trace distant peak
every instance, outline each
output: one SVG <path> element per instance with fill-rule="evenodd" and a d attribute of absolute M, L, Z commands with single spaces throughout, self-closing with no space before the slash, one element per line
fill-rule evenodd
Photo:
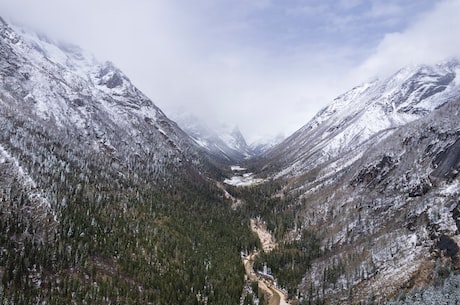
<path fill-rule="evenodd" d="M 238 126 L 236 126 L 232 129 L 232 133 L 235 134 L 241 134 L 241 132 Z"/>

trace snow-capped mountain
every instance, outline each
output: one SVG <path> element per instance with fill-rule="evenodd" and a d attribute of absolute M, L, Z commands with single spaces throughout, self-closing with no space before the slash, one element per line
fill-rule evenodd
<path fill-rule="evenodd" d="M 386 301 L 407 288 L 441 284 L 460 269 L 460 111 L 460 63 L 454 60 L 433 66 L 416 66 L 403 69 L 391 77 L 359 86 L 339 97 L 296 133 L 264 154 L 264 159 L 252 163 L 246 159 L 265 148 L 255 144 L 249 148 L 239 129 L 210 129 L 195 119 L 180 120 L 188 135 L 132 84 L 127 76 L 109 62 L 101 62 L 77 47 L 52 41 L 44 36 L 10 27 L 0 19 L 0 239 L 1 296 L 6 303 L 134 303 L 183 304 L 194 300 L 200 303 L 237 304 L 244 286 L 250 292 L 255 285 L 243 282 L 244 271 L 240 255 L 261 245 L 247 225 L 256 218 L 267 227 L 266 232 L 274 246 L 269 262 L 251 262 L 277 271 L 287 267 L 300 281 L 287 293 L 302 303 L 349 304 Z M 229 163 L 245 160 L 244 167 L 232 166 L 236 179 L 222 179 L 220 184 L 210 177 L 226 171 L 208 160 L 209 154 Z M 263 271 L 264 282 L 274 278 Z"/>
<path fill-rule="evenodd" d="M 445 103 L 428 115 L 395 129 L 390 135 L 368 147 L 361 156 L 347 161 L 348 155 L 330 164 L 316 164 L 315 170 L 305 172 L 305 177 L 297 181 L 293 188 L 302 193 L 301 200 L 308 203 L 305 221 L 324 233 L 323 237 L 328 240 L 335 253 L 318 260 L 304 280 L 304 290 L 308 290 L 309 285 L 322 285 L 318 279 L 321 273 L 332 265 L 342 263 L 345 268 L 337 274 L 337 282 L 331 281 L 326 286 L 325 298 L 340 299 L 345 297 L 349 289 L 355 289 L 355 299 L 366 300 L 372 293 L 376 299 L 385 300 L 406 287 L 411 288 L 416 283 L 432 285 L 438 268 L 446 268 L 451 264 L 455 265 L 458 261 L 460 219 L 458 211 L 460 204 L 459 155 L 460 129 L 458 122 L 460 99 L 456 98 Z"/>
<path fill-rule="evenodd" d="M 236 271 L 234 267 L 241 264 L 240 252 L 248 230 L 231 209 L 222 192 L 211 178 L 219 175 L 219 171 L 197 143 L 176 125 L 112 63 L 99 61 L 76 47 L 55 42 L 43 36 L 17 28 L 13 29 L 0 19 L 0 238 L 0 299 L 9 304 L 127 303 L 184 304 L 191 299 L 207 299 L 209 303 L 236 304 L 244 284 L 242 267 Z M 230 262 L 226 268 L 216 261 Z"/>
<path fill-rule="evenodd" d="M 11 27 L 0 19 L 0 169 L 5 176 L 11 177 L 10 183 L 0 183 L 0 193 L 13 187 L 30 202 L 30 210 L 40 211 L 41 216 L 26 214 L 36 221 L 47 222 L 52 228 L 56 212 L 57 205 L 61 202 L 53 188 L 56 173 L 78 173 L 86 180 L 103 184 L 106 178 L 113 175 L 127 183 L 139 183 L 146 180 L 153 184 L 172 185 L 171 180 L 208 170 L 215 169 L 195 142 L 160 110 L 154 103 L 135 87 L 123 73 L 110 62 L 100 62 L 88 53 L 75 46 L 55 42 L 43 35 Z"/>
<path fill-rule="evenodd" d="M 1 93 L 0 100 L 3 116 L 6 110 L 16 113 L 47 125 L 49 129 L 67 133 L 71 136 L 80 139 L 97 152 L 105 151 L 122 159 L 136 155 L 158 165 L 162 163 L 175 163 L 179 166 L 182 161 L 191 161 L 193 153 L 197 154 L 197 145 L 147 97 L 135 87 L 123 73 L 111 63 L 97 61 L 94 57 L 75 46 L 55 42 L 42 35 L 25 31 L 19 28 L 15 31 L 2 21 L 0 25 L 0 50 L 2 58 L 0 62 L 0 85 Z"/>
<path fill-rule="evenodd" d="M 267 154 L 263 170 L 286 184 L 277 195 L 281 198 L 294 198 L 282 207 L 287 209 L 286 215 L 296 215 L 286 239 L 295 239 L 303 229 L 312 230 L 320 236 L 324 254 L 313 262 L 311 269 L 306 272 L 299 287 L 300 297 L 311 302 L 320 301 L 330 304 L 346 304 L 365 302 L 370 299 L 384 302 L 410 288 L 436 285 L 455 274 L 458 267 L 460 248 L 460 153 L 460 126 L 458 122 L 460 107 L 460 63 L 454 59 L 434 66 L 416 66 L 403 69 L 387 79 L 365 84 L 355 88 L 334 100 L 331 105 L 322 110 L 306 125 Z"/>
<path fill-rule="evenodd" d="M 283 142 L 277 147 L 269 152 L 268 157 L 283 163 L 279 176 L 295 176 L 313 168 L 318 164 L 331 163 L 345 155 L 349 161 L 355 160 L 361 156 L 366 148 L 386 138 L 397 128 L 426 115 L 456 97 L 460 95 L 460 63 L 456 60 L 451 60 L 434 66 L 415 66 L 404 68 L 387 79 L 379 80 L 356 87 L 335 99 L 332 104 L 322 110 L 307 124 Z"/>
<path fill-rule="evenodd" d="M 174 120 L 179 124 L 182 129 L 188 133 L 195 141 L 198 144 L 212 155 L 222 160 L 233 164 L 249 158 L 254 155 L 254 153 L 247 143 L 237 126 L 232 128 L 224 124 L 220 124 L 216 127 L 210 127 L 202 120 L 192 115 L 182 113 L 180 114 L 173 115 Z"/>
<path fill-rule="evenodd" d="M 278 144 L 282 142 L 285 138 L 284 134 L 279 134 L 279 135 L 272 137 L 264 137 L 257 140 L 249 145 L 253 152 L 257 155 L 261 155 L 268 151 L 274 147 Z"/>

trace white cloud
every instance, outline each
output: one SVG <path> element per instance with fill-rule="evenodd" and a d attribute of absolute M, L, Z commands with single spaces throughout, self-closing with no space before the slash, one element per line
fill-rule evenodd
<path fill-rule="evenodd" d="M 402 32 L 388 33 L 378 45 L 372 55 L 363 62 L 354 73 L 355 77 L 362 79 L 381 75 L 386 76 L 407 65 L 418 64 L 431 64 L 454 57 L 460 57 L 460 42 L 458 30 L 460 27 L 460 0 L 447 0 L 438 4 L 433 11 L 424 14 L 415 22 Z"/>
<path fill-rule="evenodd" d="M 344 9 L 352 9 L 360 5 L 362 5 L 363 1 L 364 0 L 340 0 L 339 2 L 339 6 Z"/>
<path fill-rule="evenodd" d="M 290 133 L 303 125 L 321 108 L 339 94 L 378 72 L 397 69 L 415 60 L 435 59 L 458 50 L 459 40 L 454 36 L 459 26 L 458 1 L 445 1 L 432 12 L 425 15 L 407 29 L 397 33 L 387 34 L 374 51 L 372 57 L 366 57 L 387 28 L 379 24 L 396 17 L 392 25 L 401 25 L 400 19 L 412 20 L 420 11 L 419 5 L 395 0 L 390 7 L 378 6 L 376 1 L 350 0 L 333 1 L 283 2 L 268 0 L 247 1 L 243 0 L 138 0 L 134 1 L 114 0 L 43 0 L 0 0 L 0 12 L 57 37 L 78 44 L 95 53 L 99 58 L 114 61 L 166 114 L 179 109 L 202 117 L 238 125 L 250 141 L 267 134 Z M 419 7 L 410 12 L 408 6 Z M 400 11 L 400 3 L 406 3 Z"/>
<path fill-rule="evenodd" d="M 403 11 L 403 7 L 400 5 L 396 3 L 391 3 L 374 2 L 372 5 L 369 15 L 370 16 L 376 18 L 389 17 L 397 15 L 400 15 Z"/>

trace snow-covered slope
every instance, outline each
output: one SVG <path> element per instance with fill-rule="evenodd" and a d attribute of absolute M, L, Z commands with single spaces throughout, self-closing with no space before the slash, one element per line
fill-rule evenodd
<path fill-rule="evenodd" d="M 376 143 L 388 136 L 398 127 L 424 116 L 453 98 L 460 95 L 460 63 L 456 60 L 451 60 L 434 66 L 415 66 L 404 68 L 386 80 L 379 80 L 361 85 L 338 97 L 327 107 L 322 110 L 307 124 L 275 148 L 268 153 L 268 158 L 283 165 L 278 176 L 295 176 L 325 162 L 332 162 L 349 154 L 348 160 L 356 159 L 362 153 L 364 148 Z"/>
<path fill-rule="evenodd" d="M 130 82 L 126 76 L 110 62 L 100 62 L 78 48 L 51 41 L 43 36 L 19 29 L 14 30 L 0 20 L 0 275 L 2 279 L 0 296 L 2 303 L 15 304 L 125 303 L 184 304 L 190 299 L 207 300 L 211 303 L 236 304 L 243 285 L 243 268 L 235 269 L 241 262 L 239 255 L 246 228 L 230 207 L 222 192 L 211 179 L 220 175 L 219 170 L 198 145 Z M 208 272 L 211 260 L 215 271 Z M 226 275 L 226 280 L 222 281 L 221 273 Z M 223 266 L 218 261 L 230 262 Z"/>
<path fill-rule="evenodd" d="M 126 76 L 110 62 L 101 62 L 77 47 L 52 41 L 45 36 L 25 31 L 19 28 L 13 30 L 1 20 L 0 25 L 0 109 L 16 112 L 31 119 L 42 121 L 51 130 L 65 131 L 71 136 L 76 137 L 89 144 L 96 151 L 105 151 L 124 159 L 128 156 L 137 155 L 155 164 L 174 163 L 178 165 L 185 160 L 192 161 L 198 153 L 196 144 L 148 98 L 134 86 Z"/>
<path fill-rule="evenodd" d="M 154 184 L 158 183 L 169 187 L 181 178 L 193 175 L 202 176 L 204 171 L 215 171 L 214 167 L 198 145 L 157 107 L 154 103 L 135 87 L 123 73 L 110 62 L 101 62 L 77 47 L 53 41 L 44 36 L 18 28 L 13 29 L 0 19 L 0 155 L 5 155 L 17 173 L 18 195 L 29 199 L 31 205 L 47 201 L 50 215 L 60 200 L 53 188 L 56 173 L 80 173 L 79 178 L 101 184 L 109 177 L 114 175 L 129 184 L 142 180 Z M 8 192 L 9 185 L 0 186 L 0 192 Z"/>
<path fill-rule="evenodd" d="M 287 200 L 281 206 L 288 209 L 287 215 L 295 215 L 295 222 L 286 236 L 299 236 L 303 229 L 314 231 L 320 236 L 324 253 L 305 274 L 299 288 L 301 297 L 312 302 L 323 301 L 328 304 L 364 303 L 371 298 L 381 303 L 408 288 L 439 284 L 440 276 L 445 277 L 459 269 L 460 239 L 460 127 L 459 122 L 460 100 L 460 63 L 454 59 L 434 66 L 417 66 L 403 69 L 388 79 L 361 85 L 339 97 L 319 113 L 306 125 L 267 154 L 264 166 L 265 174 L 279 179 L 286 185 L 275 195 Z"/>
<path fill-rule="evenodd" d="M 307 172 L 294 183 L 291 191 L 302 194 L 298 200 L 308 203 L 298 209 L 304 211 L 304 221 L 321 233 L 332 252 L 315 262 L 312 269 L 304 279 L 303 290 L 307 291 L 311 285 L 318 287 L 324 286 L 324 294 L 318 293 L 314 297 L 333 299 L 332 303 L 339 303 L 340 298 L 345 298 L 350 289 L 354 290 L 354 299 L 366 300 L 370 295 L 381 301 L 398 294 L 404 287 L 411 288 L 415 285 L 423 286 L 432 284 L 438 273 L 439 268 L 457 268 L 460 240 L 459 232 L 460 224 L 460 179 L 458 175 L 460 168 L 460 128 L 458 121 L 460 102 L 459 98 L 445 102 L 443 106 L 429 114 L 394 130 L 391 135 L 367 148 L 362 155 L 352 160 L 341 159 L 333 164 L 324 164 L 316 168 L 314 172 Z M 328 267 L 342 263 L 343 268 L 337 276 L 337 280 L 325 284 L 318 280 Z"/>
<path fill-rule="evenodd" d="M 173 115 L 175 121 L 179 124 L 181 128 L 189 134 L 195 141 L 198 144 L 212 155 L 227 162 L 236 163 L 249 158 L 255 154 L 247 144 L 245 138 L 237 127 L 232 128 L 222 124 L 215 128 L 210 127 L 204 122 L 195 116 L 182 113 L 180 114 Z"/>

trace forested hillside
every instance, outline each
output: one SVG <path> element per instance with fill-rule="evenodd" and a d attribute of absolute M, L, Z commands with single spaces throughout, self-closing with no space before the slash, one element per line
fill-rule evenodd
<path fill-rule="evenodd" d="M 244 270 L 241 264 L 240 251 L 256 247 L 256 240 L 251 236 L 245 220 L 231 209 L 228 201 L 193 168 L 179 168 L 171 165 L 164 168 L 150 168 L 147 161 L 141 162 L 134 157 L 115 166 L 109 152 L 96 151 L 77 138 L 69 137 L 63 132 L 47 130 L 37 118 L 27 118 L 12 110 L 8 111 L 3 108 L 1 114 L 1 139 L 2 151 L 0 167 L 1 171 L 1 243 L 0 270 L 2 278 L 2 304 L 30 304 L 44 301 L 49 304 L 79 303 L 170 304 L 195 304 L 207 299 L 210 304 L 236 304 L 241 294 Z"/>
<path fill-rule="evenodd" d="M 85 56 L 76 48 L 59 48 L 34 36 L 27 42 L 2 22 L 0 48 L 2 55 L 0 61 L 0 255 L 0 304 L 238 304 L 244 282 L 244 271 L 239 252 L 256 247 L 257 241 L 251 234 L 246 219 L 230 208 L 230 203 L 208 177 L 220 176 L 219 172 L 184 133 L 130 83 L 122 73 L 110 64 L 87 66 Z M 61 61 L 50 55 L 57 53 L 67 58 Z"/>

